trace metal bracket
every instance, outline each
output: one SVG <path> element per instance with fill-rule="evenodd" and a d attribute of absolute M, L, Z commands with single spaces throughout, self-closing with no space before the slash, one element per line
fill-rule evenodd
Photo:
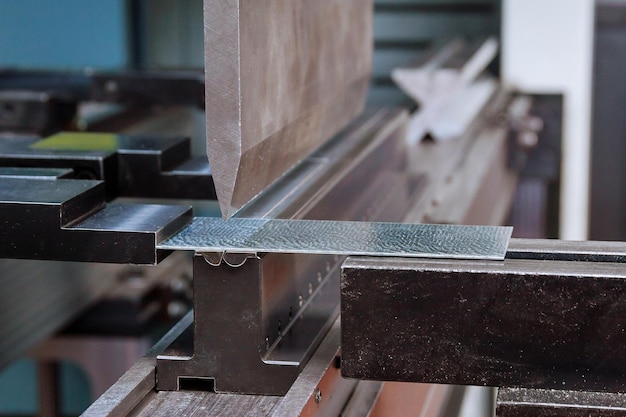
<path fill-rule="evenodd" d="M 561 118 L 563 102 L 562 95 L 532 95 L 518 97 L 511 108 L 509 116 L 510 120 L 510 127 L 508 153 L 508 167 L 518 172 L 524 177 L 541 178 L 547 181 L 558 181 L 560 174 L 561 146 Z"/>
<path fill-rule="evenodd" d="M 194 259 L 194 323 L 157 360 L 157 390 L 175 390 L 195 388 L 210 389 L 220 392 L 273 395 L 281 395 L 286 393 L 338 314 L 339 296 L 339 268 L 342 258 L 336 256 L 271 254 L 210 252 L 196 255 Z M 293 278 L 308 276 L 308 280 Z"/>

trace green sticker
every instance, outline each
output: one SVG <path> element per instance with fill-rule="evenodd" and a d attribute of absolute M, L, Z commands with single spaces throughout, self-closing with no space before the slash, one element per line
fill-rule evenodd
<path fill-rule="evenodd" d="M 64 132 L 62 132 L 32 144 L 31 149 L 48 150 L 79 151 L 116 151 L 118 148 L 118 135 L 114 134 L 102 133 L 65 132 Z"/>

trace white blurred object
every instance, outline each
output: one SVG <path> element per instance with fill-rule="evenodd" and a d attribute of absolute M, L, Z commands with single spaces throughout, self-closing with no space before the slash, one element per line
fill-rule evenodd
<path fill-rule="evenodd" d="M 560 220 L 560 239 L 583 240 L 588 237 L 588 211 L 590 164 L 591 92 L 595 2 L 591 0 L 504 0 L 502 18 L 502 79 L 505 84 L 520 91 L 530 93 L 564 93 L 563 157 L 561 171 Z"/>
<path fill-rule="evenodd" d="M 414 114 L 407 133 L 407 141 L 412 144 L 419 142 L 424 136 L 429 135 L 434 139 L 440 141 L 449 140 L 460 136 L 474 119 L 496 89 L 495 81 L 488 79 L 476 80 L 494 58 L 498 50 L 498 41 L 489 37 L 463 65 L 457 68 L 440 67 L 442 63 L 458 52 L 456 43 L 448 46 L 426 64 L 415 68 L 400 68 L 392 70 L 392 78 L 399 87 L 421 107 Z"/>

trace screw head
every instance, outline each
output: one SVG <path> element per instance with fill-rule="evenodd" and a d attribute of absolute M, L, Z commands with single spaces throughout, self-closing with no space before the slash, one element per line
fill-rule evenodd
<path fill-rule="evenodd" d="M 318 388 L 316 388 L 314 396 L 314 400 L 316 404 L 319 404 L 321 402 L 322 398 L 322 393 L 320 389 Z"/>

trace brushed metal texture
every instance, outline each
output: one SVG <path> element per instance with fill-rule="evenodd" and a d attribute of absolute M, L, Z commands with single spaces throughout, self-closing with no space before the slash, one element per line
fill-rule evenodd
<path fill-rule="evenodd" d="M 227 221 L 217 218 L 195 218 L 191 224 L 180 232 L 158 245 L 159 250 L 193 250 L 197 252 L 223 252 L 298 253 L 315 254 L 418 257 L 456 259 L 483 259 L 504 260 L 512 228 L 508 227 L 415 224 L 363 222 L 306 220 L 257 219 L 233 218 Z"/>
<path fill-rule="evenodd" d="M 299 161 L 355 118 L 363 108 L 371 71 L 373 36 L 372 22 L 373 0 L 205 0 L 205 58 L 207 137 L 207 151 L 213 174 L 217 195 L 224 218 L 228 218 Z"/>

